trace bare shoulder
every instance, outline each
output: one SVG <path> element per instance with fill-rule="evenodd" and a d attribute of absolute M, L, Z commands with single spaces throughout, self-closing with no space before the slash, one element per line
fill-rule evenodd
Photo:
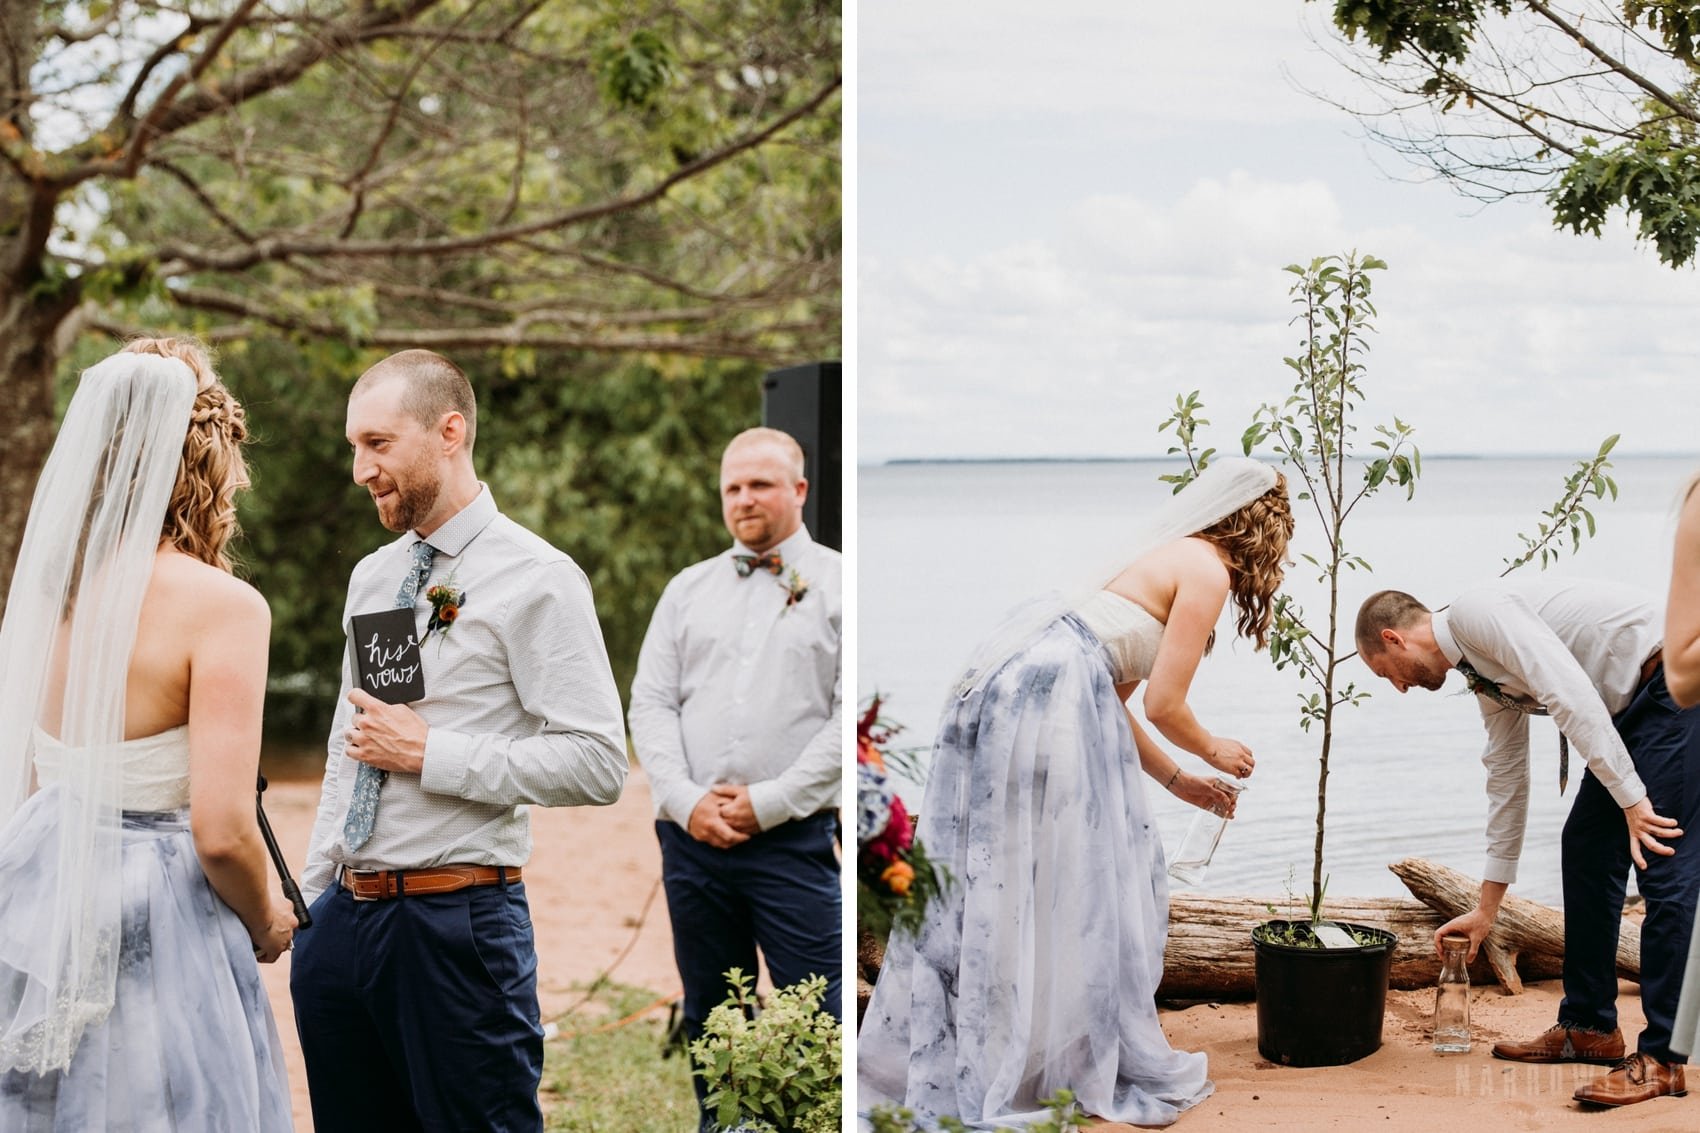
<path fill-rule="evenodd" d="M 1177 583 L 1185 581 L 1208 584 L 1226 589 L 1229 584 L 1229 570 L 1214 545 L 1206 540 L 1195 537 L 1186 537 L 1174 541 L 1161 549 L 1159 553 L 1169 555 L 1167 562 L 1174 571 Z"/>
<path fill-rule="evenodd" d="M 180 553 L 165 552 L 157 556 L 150 597 L 162 599 L 181 616 L 195 622 L 220 624 L 226 627 L 270 627 L 269 607 L 261 593 L 250 584 L 216 567 Z"/>

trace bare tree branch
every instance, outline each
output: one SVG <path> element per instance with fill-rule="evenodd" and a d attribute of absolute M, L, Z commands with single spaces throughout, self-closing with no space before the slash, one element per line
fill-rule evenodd
<path fill-rule="evenodd" d="M 642 207 L 658 200 L 675 186 L 756 147 L 795 122 L 811 115 L 841 87 L 841 76 L 837 75 L 804 103 L 762 127 L 683 166 L 645 190 L 520 225 L 462 236 L 425 240 L 327 240 L 264 238 L 245 248 L 227 252 L 169 243 L 160 249 L 161 262 L 177 264 L 172 270 L 238 271 L 266 262 L 301 256 L 324 258 L 350 258 L 436 256 L 487 248 L 520 238 L 578 225 Z"/>

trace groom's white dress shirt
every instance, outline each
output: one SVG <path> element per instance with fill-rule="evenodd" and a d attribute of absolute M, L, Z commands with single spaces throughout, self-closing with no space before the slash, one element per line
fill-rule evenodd
<path fill-rule="evenodd" d="M 308 903 L 333 882 L 337 865 L 361 869 L 414 869 L 449 864 L 524 865 L 531 852 L 527 803 L 550 806 L 611 804 L 620 796 L 628 765 L 620 703 L 586 576 L 567 555 L 499 513 L 486 485 L 477 498 L 425 539 L 437 550 L 431 573 L 415 604 L 426 696 L 411 706 L 429 727 L 421 774 L 390 774 L 382 787 L 372 836 L 356 853 L 347 850 L 342 832 L 354 787 L 357 762 L 343 754 L 345 734 L 354 713 L 346 698 L 351 686 L 347 658 L 329 742 L 325 780 L 301 886 Z M 391 608 L 419 537 L 410 531 L 363 559 L 352 572 L 343 618 Z M 449 631 L 424 636 L 432 609 L 425 592 L 445 583 L 466 597 Z"/>
<path fill-rule="evenodd" d="M 631 692 L 630 723 L 636 752 L 649 775 L 657 815 L 687 828 L 692 810 L 714 783 L 746 785 L 761 830 L 838 805 L 841 776 L 841 561 L 839 553 L 814 542 L 803 528 L 776 546 L 786 566 L 779 577 L 762 570 L 740 578 L 731 556 L 751 553 L 741 545 L 685 569 L 667 585 L 647 630 Z M 787 606 L 794 570 L 807 595 Z"/>
<path fill-rule="evenodd" d="M 1634 588 L 1604 582 L 1543 578 L 1526 582 L 1499 582 L 1465 592 L 1432 618 L 1436 643 L 1453 666 L 1463 659 L 1509 695 L 1543 705 L 1595 776 L 1622 808 L 1636 805 L 1647 793 L 1611 717 L 1629 705 L 1639 685 L 1643 665 L 1662 645 L 1663 613 L 1656 601 Z M 1529 716 L 1481 695 L 1477 697 L 1489 739 L 1483 755 L 1489 800 L 1485 881 L 1513 883 L 1525 833 L 1530 785 Z M 1537 758 L 1545 764 L 1556 760 L 1556 736 L 1551 754 Z M 1543 773 L 1537 782 L 1556 781 Z"/>

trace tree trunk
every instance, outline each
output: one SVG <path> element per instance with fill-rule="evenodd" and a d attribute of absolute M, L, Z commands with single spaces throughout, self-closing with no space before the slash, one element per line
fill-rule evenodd
<path fill-rule="evenodd" d="M 0 418 L 0 614 L 4 613 L 4 604 L 36 484 L 54 435 L 54 375 L 58 357 L 56 342 L 58 328 L 76 304 L 62 299 L 45 303 L 31 299 L 27 291 L 0 282 L 0 404 L 6 407 Z"/>
<path fill-rule="evenodd" d="M 0 139 L 8 148 L 10 160 L 0 161 L 0 407 L 0 565 L 0 616 L 4 605 L 38 475 L 51 445 L 54 427 L 53 379 L 58 358 L 58 330 L 79 304 L 80 284 L 71 278 L 48 279 L 43 270 L 61 189 L 21 174 L 18 166 L 36 158 L 28 109 L 36 100 L 29 87 L 43 5 L 27 3 L 0 3 Z"/>

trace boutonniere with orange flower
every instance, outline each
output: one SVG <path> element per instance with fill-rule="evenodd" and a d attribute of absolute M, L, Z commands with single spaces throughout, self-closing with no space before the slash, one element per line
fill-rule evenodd
<path fill-rule="evenodd" d="M 775 581 L 788 593 L 785 605 L 786 610 L 803 600 L 809 592 L 809 584 L 794 567 L 789 569 L 787 579 Z"/>
<path fill-rule="evenodd" d="M 454 576 L 426 590 L 426 599 L 431 604 L 432 612 L 428 621 L 424 638 L 428 640 L 434 632 L 445 637 L 458 617 L 467 597 L 466 591 L 457 591 L 454 586 Z"/>

